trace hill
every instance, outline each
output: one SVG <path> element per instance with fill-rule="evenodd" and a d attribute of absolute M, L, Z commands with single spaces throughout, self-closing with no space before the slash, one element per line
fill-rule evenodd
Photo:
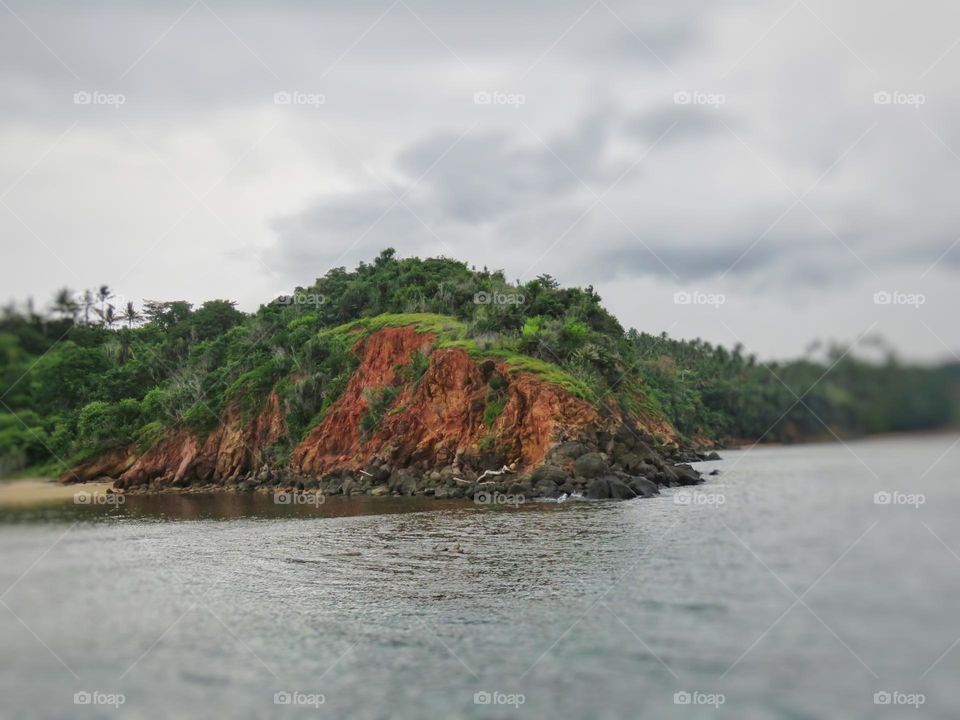
<path fill-rule="evenodd" d="M 575 491 L 633 493 L 651 492 L 650 483 L 695 482 L 696 473 L 675 463 L 696 458 L 701 447 L 734 438 L 783 440 L 945 426 L 956 420 L 958 367 L 905 368 L 891 356 L 882 366 L 864 363 L 835 347 L 826 366 L 810 359 L 767 367 L 741 351 L 624 330 L 592 289 L 562 288 L 548 275 L 523 284 L 508 282 L 501 271 L 475 270 L 453 259 L 398 259 L 390 249 L 352 272 L 340 267 L 247 316 L 226 300 L 212 300 L 197 308 L 179 301 L 114 308 L 108 287 L 78 297 L 66 290 L 58 294 L 48 314 L 8 308 L 0 324 L 4 415 L 0 415 L 0 457 L 8 474 L 24 467 L 54 469 L 70 482 L 108 476 L 130 491 L 213 485 L 236 487 L 312 486 L 328 492 L 421 492 L 457 496 L 495 487 L 535 495 Z"/>

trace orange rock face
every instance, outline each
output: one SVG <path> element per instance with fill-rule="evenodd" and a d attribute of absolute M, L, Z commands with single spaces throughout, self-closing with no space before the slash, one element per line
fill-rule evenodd
<path fill-rule="evenodd" d="M 219 427 L 202 441 L 185 427 L 170 432 L 159 442 L 145 452 L 119 476 L 118 487 L 131 487 L 158 480 L 165 485 L 176 484 L 186 479 L 219 482 L 235 478 L 242 473 L 256 469 L 263 463 L 266 449 L 285 434 L 286 427 L 278 396 L 273 392 L 268 396 L 264 409 L 245 423 L 237 407 L 229 408 Z"/>
<path fill-rule="evenodd" d="M 438 349 L 431 354 L 428 369 L 418 381 L 402 384 L 392 408 L 371 438 L 363 439 L 358 424 L 368 406 L 367 395 L 376 389 L 397 382 L 397 369 L 409 363 L 412 354 L 435 341 L 430 334 L 418 334 L 411 328 L 389 328 L 375 333 L 354 349 L 363 359 L 344 393 L 321 424 L 314 428 L 293 453 L 292 465 L 304 474 L 321 475 L 336 469 L 359 469 L 376 459 L 402 466 L 420 460 L 432 466 L 479 453 L 484 446 L 501 454 L 508 460 L 531 466 L 543 460 L 551 443 L 572 437 L 601 421 L 594 407 L 560 388 L 526 374 L 512 374 L 504 364 L 487 361 L 480 365 L 460 348 Z M 489 429 L 483 422 L 489 389 L 487 382 L 494 371 L 507 379 L 504 409 Z"/>

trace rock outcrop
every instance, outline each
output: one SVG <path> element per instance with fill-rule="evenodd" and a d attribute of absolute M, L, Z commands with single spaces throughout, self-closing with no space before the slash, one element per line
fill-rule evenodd
<path fill-rule="evenodd" d="M 690 455 L 677 446 L 676 433 L 662 417 L 624 418 L 615 408 L 603 410 L 532 373 L 520 372 L 500 358 L 476 360 L 462 347 L 436 347 L 437 336 L 408 327 L 384 327 L 358 340 L 353 348 L 360 361 L 341 396 L 289 454 L 289 460 L 279 464 L 271 447 L 288 439 L 282 400 L 272 391 L 258 414 L 247 416 L 235 405 L 228 406 L 217 428 L 202 439 L 183 427 L 168 431 L 157 443 L 141 452 L 133 447 L 115 449 L 66 473 L 64 483 L 109 478 L 123 491 L 160 491 L 190 487 L 252 489 L 286 488 L 336 494 L 402 495 L 425 494 L 441 498 L 493 496 L 497 493 L 522 498 L 570 496 L 626 499 L 655 495 L 659 486 L 698 483 L 701 476 L 688 466 L 674 465 Z M 384 389 L 389 389 L 389 405 L 365 433 L 363 420 Z M 416 353 L 430 356 L 419 377 L 409 370 Z"/>

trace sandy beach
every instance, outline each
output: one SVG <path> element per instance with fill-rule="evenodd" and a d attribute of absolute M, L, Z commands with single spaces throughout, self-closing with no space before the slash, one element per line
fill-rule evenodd
<path fill-rule="evenodd" d="M 17 506 L 38 504 L 72 499 L 76 493 L 84 492 L 91 493 L 104 493 L 112 487 L 112 483 L 92 483 L 69 485 L 62 485 L 55 481 L 46 479 L 32 478 L 4 481 L 0 483 L 0 506 Z"/>

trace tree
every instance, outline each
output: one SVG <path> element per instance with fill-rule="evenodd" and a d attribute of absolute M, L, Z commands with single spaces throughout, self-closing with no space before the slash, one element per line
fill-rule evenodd
<path fill-rule="evenodd" d="M 63 287 L 55 293 L 53 304 L 53 312 L 57 313 L 63 320 L 69 320 L 75 324 L 79 310 L 79 305 L 76 301 L 73 293 L 68 287 Z"/>
<path fill-rule="evenodd" d="M 133 302 L 128 301 L 125 309 L 123 313 L 123 318 L 127 323 L 128 329 L 131 329 L 135 323 L 139 323 L 143 317 L 136 309 Z"/>

